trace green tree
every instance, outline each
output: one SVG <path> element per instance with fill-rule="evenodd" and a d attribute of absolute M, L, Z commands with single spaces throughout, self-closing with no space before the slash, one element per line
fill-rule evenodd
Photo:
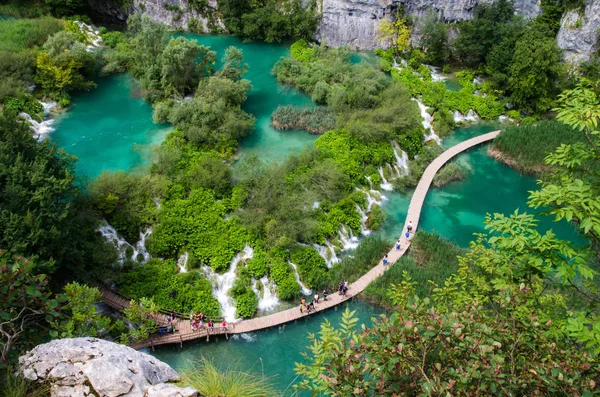
<path fill-rule="evenodd" d="M 247 73 L 248 69 L 248 64 L 244 63 L 244 59 L 242 51 L 235 47 L 231 46 L 226 49 L 221 61 L 223 65 L 221 69 L 217 74 L 217 76 L 224 77 L 230 79 L 234 81 L 238 81 Z"/>
<path fill-rule="evenodd" d="M 433 64 L 438 65 L 446 62 L 449 56 L 449 47 L 447 29 L 446 24 L 437 20 L 436 14 L 430 14 L 424 19 L 423 24 L 419 31 L 421 36 L 420 41 L 420 46 L 425 53 L 427 62 Z"/>
<path fill-rule="evenodd" d="M 44 326 L 45 322 L 52 321 L 58 313 L 58 302 L 52 298 L 48 278 L 43 274 L 34 274 L 35 265 L 23 257 L 14 257 L 5 250 L 0 250 L 0 294 L 3 298 L 0 301 L 0 366 L 8 364 L 20 351 L 30 347 L 33 341 L 39 341 L 48 332 Z"/>
<path fill-rule="evenodd" d="M 156 317 L 159 313 L 159 309 L 152 299 L 143 297 L 138 300 L 140 301 L 132 300 L 129 307 L 123 310 L 125 321 L 130 324 L 129 332 L 121 334 L 121 339 L 122 343 L 126 343 L 134 341 L 141 341 L 148 338 L 153 333 L 157 331 L 158 327 Z"/>
<path fill-rule="evenodd" d="M 97 288 L 74 282 L 67 284 L 64 288 L 64 294 L 58 295 L 57 299 L 64 303 L 61 307 L 61 317 L 50 323 L 56 332 L 57 330 L 59 338 L 71 338 L 88 336 L 91 337 L 101 337 L 105 336 L 109 333 L 112 323 L 111 318 L 98 313 L 96 304 L 101 300 L 101 294 Z"/>
<path fill-rule="evenodd" d="M 376 38 L 381 43 L 383 47 L 392 49 L 394 53 L 398 55 L 405 51 L 408 47 L 411 32 L 405 20 L 401 18 L 397 18 L 394 22 L 388 19 L 383 19 L 378 25 L 378 30 L 379 32 Z"/>
<path fill-rule="evenodd" d="M 554 37 L 548 34 L 547 28 L 543 25 L 534 25 L 527 28 L 516 43 L 514 54 L 508 75 L 508 88 L 511 100 L 516 107 L 535 112 L 543 112 L 548 110 L 552 107 L 554 100 L 560 89 L 561 81 L 564 77 L 565 69 L 561 62 L 561 53 Z"/>
<path fill-rule="evenodd" d="M 214 65 L 216 61 L 216 53 L 208 47 L 198 44 L 196 40 L 188 40 L 182 36 L 169 41 L 162 54 L 161 84 L 165 94 L 169 96 L 176 95 L 182 97 L 187 93 L 191 93 L 198 83 L 199 78 L 211 74 Z"/>

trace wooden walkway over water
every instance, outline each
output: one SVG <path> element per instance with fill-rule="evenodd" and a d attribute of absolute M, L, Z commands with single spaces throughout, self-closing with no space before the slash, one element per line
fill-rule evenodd
<path fill-rule="evenodd" d="M 177 332 L 164 335 L 153 335 L 149 340 L 133 345 L 134 348 L 153 347 L 159 345 L 177 343 L 203 338 L 209 339 L 211 335 L 246 333 L 277 326 L 303 318 L 310 315 L 305 312 L 301 313 L 298 306 L 290 309 L 264 316 L 241 321 L 228 325 L 227 329 L 220 328 L 220 324 L 216 324 L 214 329 L 208 330 L 205 325 L 201 330 L 193 331 L 189 319 L 178 319 L 175 325 Z M 413 225 L 413 230 L 417 229 L 424 201 L 434 177 L 441 167 L 455 156 L 473 147 L 492 140 L 501 132 L 495 131 L 469 139 L 460 143 L 445 151 L 439 156 L 427 167 L 412 196 L 404 226 L 403 234 L 410 220 Z M 381 261 L 364 275 L 350 285 L 346 298 L 334 293 L 328 297 L 328 300 L 315 305 L 315 311 L 310 313 L 321 312 L 339 304 L 359 294 L 374 280 L 382 274 L 392 264 L 401 258 L 410 247 L 410 241 L 401 235 L 401 250 L 396 250 L 395 245 L 388 254 L 388 266 L 384 266 Z M 103 290 L 102 294 L 105 303 L 114 308 L 120 310 L 130 305 L 128 301 L 107 290 Z M 166 315 L 160 314 L 158 318 L 159 325 L 166 325 Z"/>

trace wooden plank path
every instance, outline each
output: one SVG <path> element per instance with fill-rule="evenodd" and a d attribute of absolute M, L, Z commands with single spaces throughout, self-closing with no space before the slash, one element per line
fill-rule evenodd
<path fill-rule="evenodd" d="M 264 316 L 241 321 L 228 325 L 227 329 L 216 328 L 212 330 L 204 328 L 197 331 L 192 331 L 190 321 L 186 319 L 178 319 L 176 325 L 178 332 L 165 335 L 153 335 L 149 340 L 133 345 L 134 348 L 153 347 L 159 345 L 183 342 L 219 334 L 233 334 L 246 333 L 277 326 L 303 318 L 310 315 L 305 312 L 301 313 L 298 306 L 290 309 Z M 469 139 L 460 143 L 445 151 L 428 165 L 412 196 L 403 230 L 403 234 L 409 221 L 413 223 L 413 232 L 417 229 L 424 201 L 435 175 L 443 165 L 457 155 L 473 147 L 492 140 L 501 132 L 495 131 Z M 315 310 L 311 314 L 326 310 L 343 302 L 361 293 L 371 282 L 384 273 L 386 269 L 400 259 L 406 252 L 410 245 L 410 240 L 403 235 L 400 237 L 401 249 L 397 250 L 395 245 L 388 254 L 388 265 L 384 266 L 382 260 L 356 281 L 349 285 L 347 297 L 339 296 L 336 291 L 325 300 L 315 305 Z M 128 301 L 107 290 L 101 290 L 105 304 L 120 310 L 130 305 Z M 166 315 L 158 315 L 159 325 L 167 324 Z"/>

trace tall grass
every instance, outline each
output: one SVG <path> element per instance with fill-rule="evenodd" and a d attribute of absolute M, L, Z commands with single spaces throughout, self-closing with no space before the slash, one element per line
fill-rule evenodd
<path fill-rule="evenodd" d="M 439 285 L 450 276 L 455 273 L 458 267 L 457 255 L 461 253 L 462 249 L 448 240 L 434 234 L 419 231 L 413 238 L 408 255 L 404 256 L 382 275 L 369 285 L 364 292 L 366 298 L 374 303 L 386 307 L 388 302 L 387 293 L 391 285 L 396 284 L 402 279 L 403 270 L 411 276 L 412 280 L 417 282 L 416 293 L 422 298 L 430 295 L 433 287 L 429 280 Z"/>
<path fill-rule="evenodd" d="M 216 367 L 212 361 L 203 358 L 198 364 L 198 368 L 184 371 L 181 376 L 181 383 L 186 386 L 190 386 L 198 390 L 201 396 L 208 397 L 274 397 L 282 395 L 271 384 L 269 378 L 260 377 L 232 368 L 221 370 Z"/>
<path fill-rule="evenodd" d="M 584 140 L 583 134 L 560 122 L 552 120 L 553 121 L 543 121 L 532 125 L 516 126 L 506 128 L 494 141 L 493 145 L 489 153 L 494 157 L 523 172 L 530 173 L 541 173 L 548 169 L 544 162 L 544 160 L 548 153 L 553 152 L 556 148 L 562 144 L 570 144 Z"/>
<path fill-rule="evenodd" d="M 463 180 L 467 175 L 467 171 L 461 166 L 457 162 L 452 162 L 445 165 L 435 176 L 433 180 L 433 184 L 437 187 L 441 187 L 446 185 L 454 181 Z"/>
<path fill-rule="evenodd" d="M 331 277 L 332 288 L 337 286 L 340 281 L 348 280 L 350 283 L 356 280 L 377 264 L 390 249 L 393 244 L 385 241 L 378 237 L 369 237 L 361 242 L 354 252 L 350 255 L 343 257 L 342 261 L 334 266 L 330 271 Z"/>
<path fill-rule="evenodd" d="M 14 369 L 8 366 L 4 371 L 0 371 L 0 396 L 5 397 L 45 397 L 50 395 L 50 391 L 48 385 L 35 383 L 25 379 L 22 375 L 14 373 Z"/>
<path fill-rule="evenodd" d="M 287 106 L 279 106 L 272 115 L 272 123 L 275 128 L 281 130 L 301 129 L 314 134 L 320 134 L 335 128 L 336 122 L 336 116 L 328 107 L 314 107 L 285 105 Z"/>
<path fill-rule="evenodd" d="M 0 52 L 5 51 L 15 52 L 36 46 L 41 46 L 47 39 L 51 35 L 63 29 L 63 27 L 59 20 L 51 17 L 43 17 L 34 19 L 14 19 L 0 20 Z"/>

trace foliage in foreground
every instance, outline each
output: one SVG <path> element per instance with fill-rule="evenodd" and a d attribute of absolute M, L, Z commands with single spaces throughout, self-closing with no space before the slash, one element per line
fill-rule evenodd
<path fill-rule="evenodd" d="M 15 373 L 15 369 L 11 367 L 7 367 L 4 371 L 0 371 L 0 395 L 4 397 L 46 397 L 50 395 L 50 391 L 48 385 L 35 383 L 26 379 L 19 373 Z"/>
<path fill-rule="evenodd" d="M 186 386 L 191 386 L 199 391 L 202 396 L 211 397 L 272 397 L 280 395 L 270 383 L 268 378 L 261 377 L 245 372 L 240 371 L 234 368 L 229 368 L 223 371 L 215 366 L 213 362 L 203 358 L 194 368 L 183 372 L 181 383 Z"/>

